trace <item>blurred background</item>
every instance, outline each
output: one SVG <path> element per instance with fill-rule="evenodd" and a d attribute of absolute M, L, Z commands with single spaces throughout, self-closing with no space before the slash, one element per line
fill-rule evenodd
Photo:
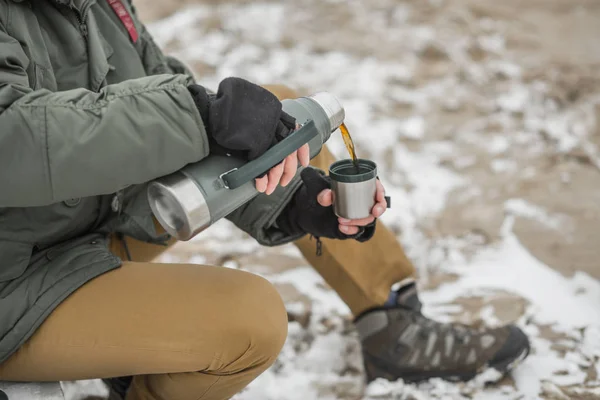
<path fill-rule="evenodd" d="M 163 257 L 164 262 L 192 261 L 248 270 L 265 276 L 276 284 L 287 304 L 291 322 L 289 339 L 276 365 L 235 399 L 240 400 L 370 399 L 600 399 L 600 121 L 600 2 L 596 0 L 421 0 L 308 0 L 253 2 L 249 1 L 133 0 L 140 15 L 163 50 L 180 58 L 192 68 L 200 83 L 215 89 L 225 76 L 239 76 L 260 84 L 281 82 L 305 95 L 328 90 L 340 98 L 346 109 L 346 122 L 356 142 L 358 156 L 375 159 L 394 206 L 382 219 L 396 232 L 419 271 L 426 315 L 443 320 L 493 325 L 515 320 L 531 337 L 534 354 L 499 386 L 483 387 L 476 382 L 458 385 L 435 381 L 420 385 L 377 382 L 368 387 L 363 383 L 359 349 L 348 310 L 292 246 L 264 249 L 224 221 Z M 329 143 L 335 156 L 347 158 L 339 133 Z"/>

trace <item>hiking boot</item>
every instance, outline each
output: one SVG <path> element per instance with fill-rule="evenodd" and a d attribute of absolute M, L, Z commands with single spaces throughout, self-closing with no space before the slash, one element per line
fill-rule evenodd
<path fill-rule="evenodd" d="M 129 376 L 125 377 L 120 377 L 105 379 L 102 380 L 109 388 L 109 396 L 108 400 L 124 400 L 131 385 L 133 377 Z"/>
<path fill-rule="evenodd" d="M 485 382 L 497 381 L 528 356 L 530 348 L 528 338 L 520 329 L 513 325 L 498 328 L 478 330 L 459 324 L 442 324 L 424 317 L 421 313 L 421 303 L 418 297 L 414 280 L 408 280 L 393 290 L 388 301 L 383 307 L 371 310 L 358 317 L 355 322 L 362 344 L 362 350 L 368 382 L 381 377 L 391 381 L 402 379 L 407 382 L 417 382 L 433 378 L 440 378 L 451 381 L 468 381 L 481 374 L 479 379 Z"/>

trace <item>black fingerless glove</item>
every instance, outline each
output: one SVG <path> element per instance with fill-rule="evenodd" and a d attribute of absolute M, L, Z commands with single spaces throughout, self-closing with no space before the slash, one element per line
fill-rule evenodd
<path fill-rule="evenodd" d="M 303 183 L 277 220 L 278 227 L 289 235 L 310 234 L 318 238 L 322 237 L 334 239 L 353 239 L 364 242 L 372 238 L 375 232 L 376 222 L 364 227 L 355 235 L 345 235 L 339 229 L 338 217 L 334 213 L 333 206 L 323 207 L 317 202 L 317 197 L 321 191 L 331 188 L 331 179 L 318 170 L 310 167 L 305 169 L 300 173 Z"/>
<path fill-rule="evenodd" d="M 212 153 L 221 154 L 225 153 L 232 154 L 251 160 L 259 157 L 271 147 L 286 137 L 296 126 L 296 119 L 283 111 L 281 103 L 274 94 L 259 86 L 240 78 L 226 78 L 220 84 L 216 95 L 209 95 L 204 87 L 192 84 L 189 88 L 206 128 Z"/>

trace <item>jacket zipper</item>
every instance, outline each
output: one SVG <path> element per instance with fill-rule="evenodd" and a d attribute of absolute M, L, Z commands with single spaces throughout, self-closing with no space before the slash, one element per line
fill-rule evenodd
<path fill-rule="evenodd" d="M 79 23 L 79 27 L 84 38 L 87 39 L 88 35 L 88 31 L 87 26 L 82 20 L 78 13 L 77 16 L 77 18 Z"/>
<path fill-rule="evenodd" d="M 79 11 L 71 7 L 71 9 L 75 15 L 77 20 L 80 31 L 82 35 L 86 40 L 88 36 L 88 30 L 87 26 L 84 21 L 82 16 Z M 86 49 L 87 47 L 87 39 L 86 41 Z"/>
<path fill-rule="evenodd" d="M 74 13 L 80 32 L 83 38 L 86 55 L 89 63 L 89 58 L 90 52 L 88 42 L 88 33 L 89 35 L 87 24 L 85 23 L 85 19 L 89 7 L 83 7 L 81 12 L 70 5 L 71 12 Z"/>

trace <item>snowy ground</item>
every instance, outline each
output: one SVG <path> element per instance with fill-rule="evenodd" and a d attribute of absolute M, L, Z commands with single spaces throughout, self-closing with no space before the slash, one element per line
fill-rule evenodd
<path fill-rule="evenodd" d="M 267 277 L 279 287 L 292 317 L 288 341 L 276 365 L 235 400 L 374 399 L 532 399 L 600 398 L 600 251 L 595 242 L 600 220 L 600 124 L 600 46 L 600 5 L 592 1 L 533 0 L 526 3 L 510 0 L 496 4 L 491 1 L 302 0 L 260 3 L 237 0 L 195 4 L 191 1 L 138 2 L 141 14 L 147 18 L 162 17 L 148 25 L 159 44 L 191 65 L 202 83 L 214 88 L 225 76 L 241 76 L 259 83 L 285 83 L 307 94 L 325 89 L 337 95 L 346 107 L 347 123 L 356 140 L 359 156 L 374 158 L 395 206 L 382 218 L 396 233 L 419 270 L 425 313 L 440 320 L 494 325 L 515 321 L 530 335 L 534 352 L 512 375 L 496 386 L 462 385 L 434 381 L 421 385 L 381 382 L 364 387 L 358 343 L 347 308 L 306 263 L 293 246 L 265 250 L 224 221 L 189 243 L 181 243 L 162 259 L 166 262 L 191 261 L 246 269 Z M 338 134 L 329 145 L 336 156 L 346 157 Z"/>

